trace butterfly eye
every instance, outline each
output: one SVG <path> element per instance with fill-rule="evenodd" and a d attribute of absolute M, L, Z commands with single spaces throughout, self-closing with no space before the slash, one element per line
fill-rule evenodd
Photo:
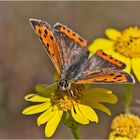
<path fill-rule="evenodd" d="M 65 81 L 64 86 L 66 88 L 67 88 L 69 84 L 67 84 L 69 83 Z"/>

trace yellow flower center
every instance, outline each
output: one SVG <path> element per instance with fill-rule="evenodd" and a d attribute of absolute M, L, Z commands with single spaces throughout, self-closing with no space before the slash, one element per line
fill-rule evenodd
<path fill-rule="evenodd" d="M 131 27 L 127 29 L 126 29 L 121 32 L 121 35 L 122 36 L 118 37 L 116 44 L 115 42 L 115 50 L 126 57 L 134 58 L 135 57 L 140 57 L 140 28 L 136 27 Z"/>
<path fill-rule="evenodd" d="M 136 138 L 137 133 L 140 132 L 140 121 L 139 117 L 136 116 L 131 114 L 126 114 L 124 115 L 122 114 L 118 116 L 113 120 L 111 128 L 114 130 L 116 135 L 118 136 L 122 136 L 127 137 L 131 139 Z"/>
<path fill-rule="evenodd" d="M 76 104 L 81 102 L 83 95 L 84 90 L 85 92 L 85 87 L 82 85 L 71 85 L 71 90 L 73 94 L 71 97 L 68 92 L 69 91 L 63 91 L 63 92 L 58 88 L 57 88 L 53 97 L 54 103 L 56 104 L 55 100 L 56 102 L 57 100 L 57 103 L 62 110 L 65 111 L 71 110 L 72 107 Z"/>

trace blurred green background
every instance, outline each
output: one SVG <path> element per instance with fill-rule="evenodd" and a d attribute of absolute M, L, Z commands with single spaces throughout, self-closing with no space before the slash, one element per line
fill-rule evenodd
<path fill-rule="evenodd" d="M 32 91 L 36 84 L 51 84 L 53 75 L 56 72 L 49 58 L 42 47 L 40 42 L 29 24 L 29 18 L 35 18 L 45 20 L 52 25 L 59 22 L 68 26 L 85 38 L 90 42 L 97 37 L 104 36 L 104 30 L 109 27 L 113 27 L 121 30 L 130 26 L 140 26 L 140 2 L 77 2 L 7 2 L 1 2 L 0 3 L 0 138 L 44 138 L 44 126 L 38 127 L 36 124 L 37 115 L 31 116 L 23 116 L 21 113 L 24 108 L 29 105 L 23 98 L 28 92 Z M 81 137 L 86 139 L 89 138 L 107 138 L 108 136 L 111 119 L 116 115 L 123 111 L 124 90 L 123 85 L 115 85 L 111 86 L 105 85 L 94 85 L 100 87 L 105 87 L 114 91 L 119 98 L 119 102 L 115 105 L 111 105 L 112 116 L 110 117 L 104 113 L 97 111 L 100 120 L 98 124 L 92 123 L 81 127 Z M 139 97 L 140 99 L 140 86 L 138 83 L 133 86 L 133 95 L 132 111 L 140 115 L 139 109 L 140 105 Z M 55 134 L 52 138 L 72 138 L 70 130 L 61 123 L 58 128 Z"/>

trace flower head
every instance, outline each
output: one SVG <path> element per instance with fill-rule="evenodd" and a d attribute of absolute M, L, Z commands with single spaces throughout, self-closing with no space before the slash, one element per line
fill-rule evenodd
<path fill-rule="evenodd" d="M 113 55 L 113 57 L 114 57 L 125 63 L 127 66 L 125 70 L 125 71 L 130 72 L 132 67 L 132 69 L 133 71 L 139 81 L 140 81 L 140 68 L 138 64 L 140 63 L 140 28 L 136 27 L 130 27 L 121 31 L 115 30 L 117 29 L 110 28 L 105 31 L 105 33 L 108 38 L 109 39 L 103 38 L 99 38 L 94 40 L 93 43 L 89 46 L 89 50 L 93 53 L 91 55 L 97 51 L 98 49 L 102 49 L 107 53 Z"/>
<path fill-rule="evenodd" d="M 111 127 L 112 131 L 110 134 L 110 139 L 129 139 L 127 140 L 132 139 L 137 139 L 139 138 L 140 140 L 140 118 L 138 116 L 131 114 L 119 114 L 121 115 L 117 116 L 113 119 Z"/>
<path fill-rule="evenodd" d="M 37 123 L 39 126 L 46 123 L 45 131 L 45 135 L 48 137 L 52 136 L 54 133 L 64 113 L 70 113 L 73 119 L 78 123 L 83 124 L 87 124 L 91 121 L 92 122 L 98 122 L 98 117 L 94 109 L 93 108 L 101 110 L 105 112 L 109 115 L 111 115 L 111 113 L 109 109 L 102 104 L 103 103 L 108 103 L 113 104 L 117 102 L 117 100 L 116 96 L 112 94 L 112 92 L 106 89 L 97 88 L 91 89 L 86 87 L 82 85 L 72 85 L 71 89 L 73 92 L 73 96 L 69 96 L 66 90 L 62 92 L 58 87 L 47 88 L 47 86 L 43 85 L 38 85 L 36 88 L 37 94 L 32 93 L 24 97 L 26 101 L 34 102 L 38 102 L 40 104 L 30 106 L 23 110 L 23 114 L 28 115 L 39 113 L 43 113 L 37 118 Z"/>

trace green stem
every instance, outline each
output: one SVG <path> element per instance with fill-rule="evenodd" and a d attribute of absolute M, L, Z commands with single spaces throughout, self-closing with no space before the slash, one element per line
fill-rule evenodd
<path fill-rule="evenodd" d="M 74 139 L 80 139 L 80 134 L 79 130 L 80 124 L 75 121 L 72 117 L 70 113 L 71 112 L 65 112 L 63 116 L 63 121 L 66 126 L 70 128 L 73 135 Z"/>
<path fill-rule="evenodd" d="M 125 86 L 125 113 L 130 113 L 130 108 L 132 100 L 132 85 L 130 84 L 126 85 Z"/>
<path fill-rule="evenodd" d="M 74 138 L 76 139 L 80 139 L 79 127 L 71 127 L 71 131 L 73 135 Z"/>

